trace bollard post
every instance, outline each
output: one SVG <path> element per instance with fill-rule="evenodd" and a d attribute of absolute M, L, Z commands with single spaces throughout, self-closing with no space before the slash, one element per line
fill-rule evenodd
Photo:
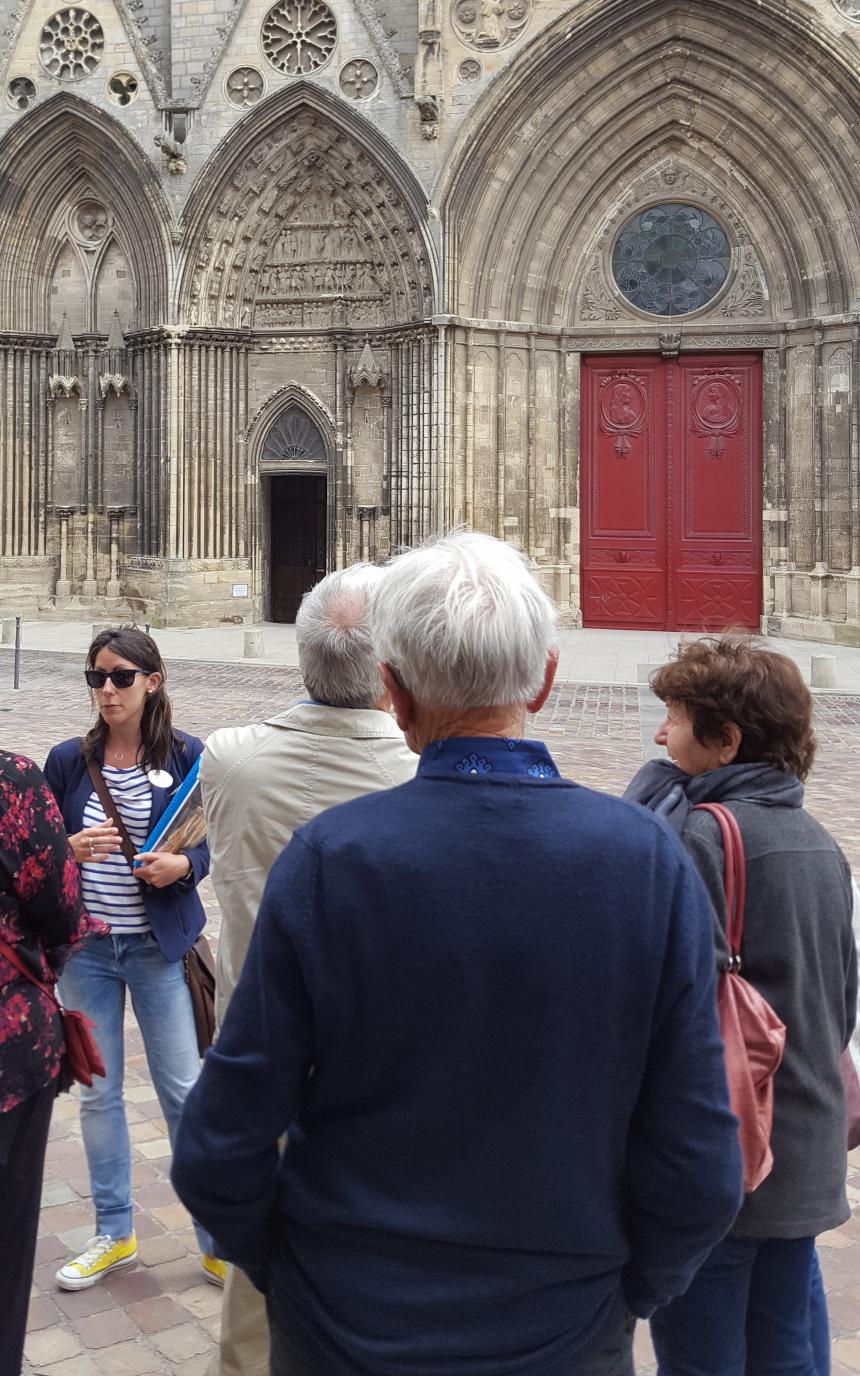
<path fill-rule="evenodd" d="M 15 616 L 15 635 L 14 656 L 13 679 L 13 689 L 17 691 L 20 687 L 20 668 L 21 646 L 21 616 Z"/>
<path fill-rule="evenodd" d="M 812 655 L 811 660 L 811 673 L 810 682 L 812 687 L 819 688 L 836 688 L 836 656 L 824 655 Z"/>
<path fill-rule="evenodd" d="M 144 624 L 145 634 L 150 635 L 150 623 L 146 623 Z"/>
<path fill-rule="evenodd" d="M 243 657 L 248 658 L 265 658 L 264 635 L 262 630 L 251 630 L 244 632 L 244 640 Z"/>

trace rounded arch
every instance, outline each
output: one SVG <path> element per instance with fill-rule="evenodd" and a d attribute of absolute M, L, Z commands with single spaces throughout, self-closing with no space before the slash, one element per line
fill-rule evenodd
<path fill-rule="evenodd" d="M 712 4 L 672 0 L 587 3 L 547 28 L 489 88 L 457 142 L 450 169 L 437 188 L 446 223 L 448 310 L 462 315 L 556 325 L 573 324 L 577 287 L 588 267 L 588 253 L 631 198 L 631 187 L 670 154 L 675 156 L 681 174 L 713 197 L 760 255 L 776 316 L 791 318 L 853 310 L 860 299 L 858 226 L 860 198 L 852 168 L 860 150 L 854 129 L 860 122 L 860 92 L 828 29 L 796 9 L 767 1 L 753 10 L 735 0 Z"/>
<path fill-rule="evenodd" d="M 23 117 L 0 143 L 0 163 L 5 171 L 0 183 L 0 241 L 5 245 L 0 265 L 0 320 L 5 320 L 5 328 L 40 330 L 48 329 L 46 277 L 59 252 L 57 222 L 59 207 L 81 201 L 83 188 L 109 208 L 116 228 L 116 237 L 128 253 L 136 279 L 138 326 L 154 325 L 166 321 L 170 214 L 154 169 L 140 149 L 117 121 L 70 93 L 62 92 Z M 22 224 L 28 226 L 26 235 L 14 232 Z"/>
<path fill-rule="evenodd" d="M 256 105 L 235 127 L 202 168 L 185 209 L 183 263 L 178 287 L 177 314 L 182 323 L 236 326 L 355 324 L 360 326 L 405 323 L 425 318 L 434 311 L 437 295 L 437 260 L 428 225 L 427 198 L 415 176 L 377 130 L 322 89 L 301 80 Z M 267 311 L 267 301 L 282 302 L 290 296 L 283 279 L 288 277 L 296 245 L 288 236 L 296 223 L 319 234 L 332 222 L 341 241 L 336 251 L 331 244 L 308 255 L 323 265 L 338 259 L 349 266 L 352 285 L 347 291 L 337 275 L 318 281 L 318 295 L 347 303 L 350 295 L 363 304 L 355 319 L 293 319 L 288 312 Z"/>

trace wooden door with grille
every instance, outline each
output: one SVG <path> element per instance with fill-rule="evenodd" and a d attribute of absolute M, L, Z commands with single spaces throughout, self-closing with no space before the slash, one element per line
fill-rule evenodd
<path fill-rule="evenodd" d="M 276 622 L 294 623 L 303 594 L 326 575 L 326 477 L 311 475 L 271 477 L 270 511 L 271 515 L 270 566 L 271 570 L 271 619 Z"/>
<path fill-rule="evenodd" d="M 757 355 L 688 355 L 676 360 L 636 355 L 622 358 L 597 357 L 584 361 L 582 392 L 581 599 L 584 626 L 680 630 L 717 630 L 729 626 L 758 629 L 761 607 L 761 365 Z"/>

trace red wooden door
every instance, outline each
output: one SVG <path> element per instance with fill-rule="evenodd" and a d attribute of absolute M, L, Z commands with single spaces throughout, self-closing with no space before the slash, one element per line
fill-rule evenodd
<path fill-rule="evenodd" d="M 754 355 L 688 355 L 675 361 L 644 355 L 621 358 L 594 357 L 583 364 L 581 537 L 583 622 L 586 626 L 653 629 L 712 630 L 732 626 L 758 628 L 761 604 L 761 484 L 760 359 Z"/>

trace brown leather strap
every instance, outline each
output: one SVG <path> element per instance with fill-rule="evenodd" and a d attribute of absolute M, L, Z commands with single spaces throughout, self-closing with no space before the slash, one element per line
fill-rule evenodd
<path fill-rule="evenodd" d="M 100 767 L 97 761 L 91 757 L 87 762 L 87 768 L 96 793 L 102 806 L 106 816 L 116 827 L 119 833 L 122 852 L 133 872 L 133 861 L 137 851 L 125 826 L 120 816 L 113 798 L 108 788 Z"/>

